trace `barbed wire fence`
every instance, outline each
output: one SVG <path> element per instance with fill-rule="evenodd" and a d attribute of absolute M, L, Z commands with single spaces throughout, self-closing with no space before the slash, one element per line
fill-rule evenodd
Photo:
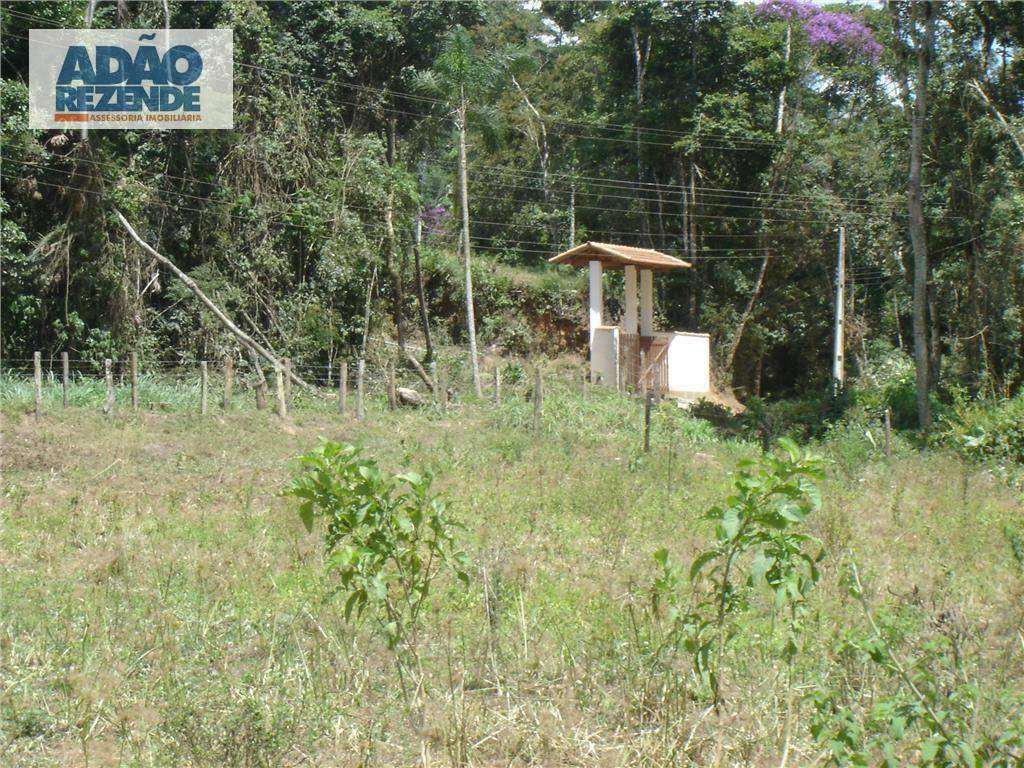
<path fill-rule="evenodd" d="M 149 357 L 133 353 L 126 357 L 99 358 L 59 353 L 35 352 L 32 358 L 5 358 L 0 361 L 0 402 L 30 405 L 37 420 L 66 408 L 97 408 L 106 414 L 147 411 L 188 412 L 203 415 L 244 411 L 264 411 L 283 419 L 298 411 L 332 413 L 362 421 L 381 411 L 405 408 L 432 408 L 446 414 L 453 406 L 470 403 L 500 407 L 506 399 L 528 405 L 522 421 L 540 431 L 545 385 L 540 365 L 505 359 L 486 367 L 484 398 L 475 397 L 466 364 L 460 359 L 440 359 L 428 363 L 430 386 L 384 345 L 364 357 L 342 356 L 329 364 L 297 363 L 285 357 L 278 368 L 238 351 L 214 360 Z M 560 386 L 575 388 L 586 399 L 590 387 L 583 369 L 557 378 Z M 294 374 L 309 386 L 300 386 L 290 374 Z"/>

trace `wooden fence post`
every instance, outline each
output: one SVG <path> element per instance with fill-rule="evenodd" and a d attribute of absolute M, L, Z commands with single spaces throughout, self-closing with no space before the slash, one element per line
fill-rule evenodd
<path fill-rule="evenodd" d="M 339 392 L 339 414 L 345 416 L 347 408 L 347 361 L 342 360 L 339 364 L 339 380 L 338 384 Z"/>
<path fill-rule="evenodd" d="M 650 453 L 651 418 L 652 416 L 652 408 L 654 397 L 653 392 L 647 392 L 644 399 L 644 452 Z"/>
<path fill-rule="evenodd" d="M 438 369 L 436 360 L 431 360 L 429 364 L 431 381 L 432 381 L 433 397 L 435 403 L 439 403 L 439 397 L 440 387 L 438 379 Z"/>
<path fill-rule="evenodd" d="M 501 407 L 501 383 L 500 368 L 495 367 L 493 373 L 493 398 L 495 407 Z"/>
<path fill-rule="evenodd" d="M 137 353 L 133 350 L 130 354 L 130 377 L 131 399 L 131 406 L 133 411 L 137 411 L 139 406 L 138 387 L 138 378 Z"/>
<path fill-rule="evenodd" d="M 395 376 L 395 368 L 393 360 L 389 360 L 386 364 L 387 388 L 387 393 L 388 407 L 390 411 L 394 411 L 397 406 Z"/>
<path fill-rule="evenodd" d="M 231 354 L 225 356 L 223 369 L 224 373 L 224 385 L 222 403 L 222 407 L 225 411 L 230 409 L 231 405 L 233 390 L 233 358 Z"/>
<path fill-rule="evenodd" d="M 535 367 L 533 403 L 533 431 L 538 432 L 540 427 L 542 404 L 542 377 L 539 365 Z"/>
<path fill-rule="evenodd" d="M 356 400 L 356 414 L 357 420 L 361 421 L 365 420 L 364 393 L 365 361 L 362 357 L 357 362 Z"/>
<path fill-rule="evenodd" d="M 446 368 L 441 368 L 439 374 L 440 378 L 439 391 L 439 400 L 440 408 L 442 413 L 447 413 L 449 400 L 448 395 L 448 376 Z"/>
<path fill-rule="evenodd" d="M 254 351 L 250 349 L 250 357 L 254 372 L 256 376 L 255 397 L 257 410 L 262 410 L 266 405 L 268 390 L 267 381 L 263 369 L 262 361 Z"/>
<path fill-rule="evenodd" d="M 34 411 L 36 421 L 40 420 L 42 415 L 42 377 L 41 352 L 35 351 L 33 354 L 34 376 Z"/>
<path fill-rule="evenodd" d="M 106 392 L 105 401 L 103 411 L 106 415 L 112 413 L 114 402 L 112 362 L 110 358 L 104 359 L 104 373 Z"/>
<path fill-rule="evenodd" d="M 884 445 L 885 455 L 888 460 L 892 457 L 892 445 L 891 422 L 891 408 L 886 406 L 884 413 Z"/>
<path fill-rule="evenodd" d="M 641 350 L 640 355 L 640 379 L 639 383 L 641 395 L 646 400 L 647 390 L 646 360 L 647 356 L 645 351 Z"/>
<path fill-rule="evenodd" d="M 292 385 L 291 381 L 292 367 L 292 362 L 290 358 L 284 358 L 284 370 L 283 374 L 284 380 L 284 392 L 286 408 L 287 410 L 291 410 L 293 406 L 292 399 Z"/>
<path fill-rule="evenodd" d="M 287 407 L 285 389 L 285 381 L 284 372 L 281 365 L 274 367 L 275 379 L 276 401 L 276 411 L 278 416 L 283 419 L 287 417 Z"/>
<path fill-rule="evenodd" d="M 63 396 L 63 407 L 67 409 L 69 402 L 69 386 L 70 382 L 69 357 L 67 351 L 61 353 L 62 363 L 62 374 Z"/>
<path fill-rule="evenodd" d="M 208 378 L 208 368 L 207 361 L 200 361 L 200 413 L 204 416 L 207 412 Z"/>

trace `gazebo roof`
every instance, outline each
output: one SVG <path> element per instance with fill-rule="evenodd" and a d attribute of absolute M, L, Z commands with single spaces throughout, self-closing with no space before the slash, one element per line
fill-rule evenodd
<path fill-rule="evenodd" d="M 622 268 L 626 266 L 632 266 L 644 269 L 675 269 L 692 267 L 690 263 L 664 253 L 650 249 L 588 241 L 549 259 L 549 263 L 558 264 L 568 264 L 574 266 L 584 266 L 591 261 L 601 261 L 606 268 Z"/>

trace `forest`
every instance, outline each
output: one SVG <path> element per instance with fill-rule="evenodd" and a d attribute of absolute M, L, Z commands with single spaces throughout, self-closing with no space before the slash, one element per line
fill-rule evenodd
<path fill-rule="evenodd" d="M 583 275 L 546 265 L 547 258 L 581 241 L 596 240 L 651 247 L 685 258 L 695 267 L 658 283 L 658 318 L 672 327 L 711 333 L 716 385 L 748 398 L 796 398 L 830 392 L 838 228 L 846 228 L 846 367 L 853 378 L 888 364 L 917 370 L 893 409 L 904 427 L 929 425 L 933 410 L 969 397 L 1005 398 L 1021 387 L 1024 351 L 1022 55 L 1024 9 L 1017 3 L 900 3 L 830 6 L 795 0 L 743 2 L 258 3 L 40 2 L 4 4 L 3 13 L 3 354 L 10 361 L 67 351 L 84 360 L 123 359 L 130 349 L 146 359 L 184 363 L 228 353 L 235 343 L 206 309 L 131 240 L 112 212 L 117 207 L 149 243 L 185 271 L 250 334 L 303 364 L 329 365 L 365 347 L 365 336 L 415 346 L 418 361 L 429 360 L 435 344 L 478 345 L 480 353 L 529 355 L 582 349 Z M 27 128 L 28 29 L 55 27 L 154 27 L 234 29 L 234 129 L 229 131 L 32 131 Z M 621 278 L 606 289 L 613 313 L 621 296 Z M 464 269 L 472 270 L 471 303 L 466 303 Z M 465 170 L 466 216 L 462 217 L 460 167 Z"/>

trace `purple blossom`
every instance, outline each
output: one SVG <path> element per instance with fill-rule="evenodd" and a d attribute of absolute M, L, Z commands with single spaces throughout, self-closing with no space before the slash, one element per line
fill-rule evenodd
<path fill-rule="evenodd" d="M 758 7 L 758 13 L 768 17 L 790 21 L 800 21 L 812 47 L 841 47 L 852 53 L 862 54 L 873 61 L 881 55 L 882 47 L 875 39 L 870 29 L 856 18 L 848 14 L 836 12 L 823 11 L 815 4 L 806 0 L 764 0 Z"/>
<path fill-rule="evenodd" d="M 853 52 L 863 54 L 872 60 L 876 60 L 881 55 L 882 47 L 875 39 L 871 31 L 867 26 L 848 14 L 823 11 L 808 19 L 803 26 L 810 44 L 815 47 L 828 46 L 845 48 Z"/>
<path fill-rule="evenodd" d="M 440 205 L 435 205 L 424 209 L 420 214 L 420 220 L 422 221 L 426 234 L 431 235 L 443 233 L 445 221 L 449 218 L 449 214 L 445 207 Z"/>
<path fill-rule="evenodd" d="M 813 3 L 806 0 L 766 0 L 758 6 L 758 14 L 791 21 L 795 19 L 808 19 L 819 12 L 818 7 Z"/>

